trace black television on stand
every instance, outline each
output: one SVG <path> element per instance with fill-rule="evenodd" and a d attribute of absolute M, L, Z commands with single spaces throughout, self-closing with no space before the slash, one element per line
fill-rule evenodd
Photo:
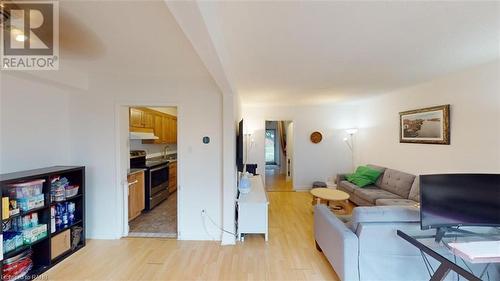
<path fill-rule="evenodd" d="M 485 226 L 496 227 L 500 226 L 500 174 L 437 174 L 433 175 L 420 175 L 420 208 L 421 230 L 436 228 L 436 241 L 440 241 L 446 232 L 452 231 L 460 231 L 458 227 L 465 226 Z"/>
<path fill-rule="evenodd" d="M 239 172 L 243 172 L 244 166 L 244 136 L 243 119 L 238 123 L 238 128 L 236 140 L 236 162 L 237 168 Z"/>

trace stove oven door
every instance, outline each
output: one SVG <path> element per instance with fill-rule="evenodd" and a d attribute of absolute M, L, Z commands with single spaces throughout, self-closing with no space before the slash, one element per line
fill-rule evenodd
<path fill-rule="evenodd" d="M 169 171 L 168 164 L 164 164 L 166 165 L 163 165 L 151 168 L 149 172 L 150 174 L 150 196 L 154 198 L 154 195 L 167 189 L 168 189 L 169 173 Z"/>

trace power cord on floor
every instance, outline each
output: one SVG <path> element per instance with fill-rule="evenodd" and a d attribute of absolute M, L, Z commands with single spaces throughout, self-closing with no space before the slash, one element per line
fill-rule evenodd
<path fill-rule="evenodd" d="M 212 236 L 206 227 L 205 218 L 208 218 L 211 223 L 217 228 L 221 231 L 227 233 L 236 237 L 237 236 L 236 233 L 231 232 L 227 230 L 216 224 L 212 218 L 210 217 L 205 209 L 204 208 L 201 212 L 201 215 L 203 219 L 203 223 L 205 230 L 206 231 L 208 235 Z M 214 238 L 213 236 L 212 238 Z M 214 240 L 216 240 L 215 238 Z"/>

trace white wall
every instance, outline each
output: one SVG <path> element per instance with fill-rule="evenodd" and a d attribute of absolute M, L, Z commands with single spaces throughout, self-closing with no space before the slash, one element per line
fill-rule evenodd
<path fill-rule="evenodd" d="M 72 130 L 72 141 L 73 161 L 87 166 L 88 201 L 88 224 L 90 237 L 105 238 L 117 238 L 117 233 L 121 233 L 120 223 L 121 219 L 122 202 L 116 194 L 120 194 L 122 186 L 116 173 L 117 158 L 116 153 L 116 132 L 115 111 L 118 104 L 131 105 L 178 105 L 178 161 L 179 211 L 182 215 L 178 223 L 182 239 L 220 239 L 220 231 L 207 222 L 208 234 L 205 230 L 200 210 L 205 209 L 217 224 L 221 225 L 221 186 L 222 144 L 221 140 L 222 128 L 222 109 L 220 92 L 209 76 L 175 77 L 164 77 L 100 74 L 91 75 L 92 86 L 86 94 L 71 97 L 70 107 Z M 203 136 L 211 136 L 211 142 L 207 145 L 202 143 Z M 119 120 L 121 124 L 128 122 L 126 117 Z"/>
<path fill-rule="evenodd" d="M 117 143 L 126 144 L 124 138 L 128 129 L 126 112 L 121 111 L 119 105 L 139 105 L 178 106 L 178 149 L 179 219 L 180 239 L 221 239 L 221 231 L 207 220 L 205 229 L 201 213 L 204 208 L 217 225 L 222 225 L 222 153 L 222 116 L 223 110 L 221 92 L 170 14 L 166 11 L 150 17 L 162 22 L 152 24 L 150 28 L 157 28 L 165 40 L 157 40 L 164 51 L 155 61 L 166 62 L 164 67 L 139 67 L 126 69 L 120 58 L 111 55 L 125 53 L 123 57 L 140 56 L 148 52 L 148 46 L 142 48 L 114 48 L 130 44 L 130 32 L 101 32 L 103 25 L 95 21 L 85 22 L 84 28 L 99 35 L 106 50 L 101 57 L 88 58 L 84 52 L 79 58 L 65 59 L 68 51 L 62 48 L 60 70 L 41 74 L 27 75 L 23 72 L 13 72 L 7 76 L 2 73 L 1 90 L 1 121 L 0 125 L 1 173 L 59 164 L 86 165 L 87 194 L 86 199 L 87 232 L 88 238 L 119 238 L 122 233 L 123 197 L 125 175 L 116 167 L 128 161 L 122 159 L 117 148 Z M 93 10 L 97 4 L 90 2 L 77 2 L 65 5 L 65 13 L 71 7 L 77 15 L 79 9 Z M 225 211 L 228 215 L 226 225 L 234 225 L 234 196 L 229 196 Z M 231 131 L 229 140 L 234 143 L 234 130 L 233 101 L 229 106 Z M 81 88 L 64 86 L 65 80 L 84 84 Z M 117 6 L 117 12 L 122 11 L 135 3 L 124 2 Z M 211 142 L 207 145 L 202 143 L 203 136 L 210 136 Z M 74 67 L 77 71 L 69 73 L 67 65 Z M 126 148 L 121 151 L 127 158 L 128 152 Z M 234 169 L 234 157 L 230 157 L 231 162 Z"/>
<path fill-rule="evenodd" d="M 63 88 L 55 88 L 48 85 L 28 80 L 22 77 L 17 77 L 3 71 L 0 75 L 0 173 L 5 173 L 68 163 L 70 158 L 69 145 L 70 140 L 68 114 L 69 97 L 68 90 Z"/>
<path fill-rule="evenodd" d="M 322 106 L 297 106 L 269 107 L 243 106 L 244 128 L 254 133 L 254 145 L 249 152 L 248 163 L 258 163 L 258 174 L 264 174 L 265 164 L 264 150 L 265 128 L 265 120 L 288 120 L 293 121 L 294 127 L 294 164 L 293 184 L 295 189 L 306 189 L 312 187 L 312 183 L 317 180 L 326 181 L 340 172 L 345 172 L 349 170 L 351 165 L 351 158 L 349 150 L 343 141 L 345 134 L 344 130 L 354 126 L 356 112 L 355 107 L 345 103 L 336 105 Z M 323 142 L 314 145 L 310 140 L 310 134 L 315 131 L 320 131 L 323 135 Z"/>
<path fill-rule="evenodd" d="M 400 90 L 359 103 L 359 131 L 357 135 L 357 151 L 356 160 L 358 164 L 372 163 L 390 167 L 417 174 L 451 172 L 481 172 L 500 173 L 500 61 L 483 65 L 452 74 L 427 83 Z M 399 143 L 399 112 L 443 104 L 451 104 L 451 145 L 407 144 Z"/>

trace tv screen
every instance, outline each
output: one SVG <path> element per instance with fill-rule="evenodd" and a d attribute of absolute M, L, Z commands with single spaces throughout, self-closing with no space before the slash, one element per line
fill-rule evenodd
<path fill-rule="evenodd" d="M 443 174 L 439 175 L 424 175 L 420 176 L 420 200 L 421 228 L 424 229 L 467 225 L 490 226 L 500 226 L 500 174 Z"/>
<path fill-rule="evenodd" d="M 239 122 L 238 127 L 238 129 L 236 143 L 236 164 L 239 172 L 243 172 L 244 160 L 243 150 L 244 142 L 243 144 L 244 136 L 243 123 L 243 119 Z"/>

